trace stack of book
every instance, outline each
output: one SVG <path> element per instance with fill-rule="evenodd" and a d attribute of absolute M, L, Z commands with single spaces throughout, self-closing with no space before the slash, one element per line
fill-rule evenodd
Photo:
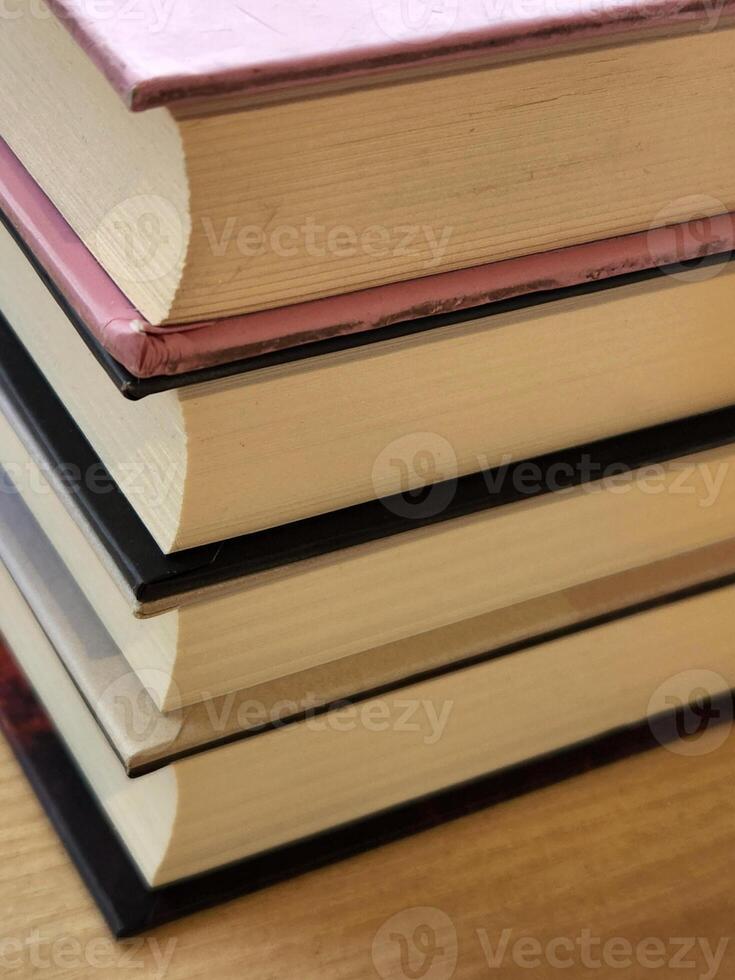
<path fill-rule="evenodd" d="M 490 4 L 440 5 L 417 24 L 398 0 L 275 4 L 137 4 L 23 3 L 0 33 L 4 141 L 0 148 L 0 432 L 1 561 L 4 727 L 114 930 L 124 934 L 356 850 L 647 743 L 648 719 L 728 696 L 735 683 L 735 360 L 732 355 L 735 118 L 732 5 L 651 4 L 525 5 L 511 17 Z"/>

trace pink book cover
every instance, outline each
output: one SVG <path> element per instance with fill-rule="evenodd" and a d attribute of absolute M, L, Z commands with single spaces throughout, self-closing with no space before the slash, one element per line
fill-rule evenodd
<path fill-rule="evenodd" d="M 734 0 L 432 0 L 222 0 L 48 0 L 51 7 L 132 110 L 136 111 L 184 100 L 233 93 L 247 93 L 363 78 L 382 72 L 404 71 L 429 64 L 535 54 L 632 33 L 648 33 L 679 25 L 689 30 L 709 29 L 735 9 Z"/>
<path fill-rule="evenodd" d="M 729 255 L 735 247 L 735 214 L 726 214 L 640 233 L 433 276 L 263 312 L 180 327 L 154 327 L 144 321 L 5 144 L 0 139 L 0 210 L 73 313 L 78 325 L 135 379 L 179 376 L 333 338 L 374 331 L 407 321 L 469 309 L 522 296 L 596 282 L 644 270 L 674 265 L 710 255 Z"/>

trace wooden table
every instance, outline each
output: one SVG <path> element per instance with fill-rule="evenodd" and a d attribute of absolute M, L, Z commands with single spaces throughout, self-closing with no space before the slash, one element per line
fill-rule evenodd
<path fill-rule="evenodd" d="M 662 748 L 585 775 L 156 931 L 143 939 L 115 945 L 4 743 L 0 745 L 0 974 L 7 977 L 204 978 L 211 980 L 366 980 L 382 976 L 403 980 L 473 980 L 484 977 L 688 977 L 735 976 L 735 735 L 722 745 L 692 758 Z M 717 973 L 707 966 L 702 943 L 714 951 L 722 939 L 728 945 Z M 506 930 L 507 944 L 499 967 L 490 968 L 484 950 L 496 949 Z M 701 941 L 689 952 L 673 940 L 689 937 Z M 516 945 L 520 937 L 531 937 L 531 945 Z M 156 958 L 171 956 L 167 969 Z"/>

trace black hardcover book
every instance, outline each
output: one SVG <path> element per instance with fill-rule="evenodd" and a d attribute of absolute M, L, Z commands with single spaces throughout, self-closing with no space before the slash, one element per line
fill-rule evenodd
<path fill-rule="evenodd" d="M 94 474 L 94 480 L 68 478 L 63 482 L 79 511 L 100 541 L 138 602 L 149 603 L 442 522 L 580 485 L 609 471 L 633 470 L 731 443 L 735 440 L 735 406 L 516 463 L 502 470 L 468 475 L 447 486 L 448 503 L 440 509 L 428 505 L 423 512 L 415 494 L 378 500 L 276 528 L 168 555 L 162 552 L 121 491 L 107 475 L 98 457 L 5 320 L 0 317 L 0 396 L 52 472 L 62 476 L 69 472 Z M 530 464 L 536 475 L 531 488 L 521 475 Z M 441 495 L 441 485 L 433 490 Z"/>
<path fill-rule="evenodd" d="M 672 724 L 656 725 L 655 733 L 648 723 L 622 729 L 555 754 L 391 810 L 353 824 L 201 876 L 151 891 L 144 883 L 55 730 L 44 709 L 6 646 L 0 644 L 0 725 L 16 757 L 113 934 L 119 938 L 131 936 L 179 918 L 485 808 L 622 759 L 660 746 L 665 735 L 675 738 L 692 729 L 690 718 L 672 716 Z M 707 714 L 712 722 L 732 717 L 732 697 L 728 695 Z"/>

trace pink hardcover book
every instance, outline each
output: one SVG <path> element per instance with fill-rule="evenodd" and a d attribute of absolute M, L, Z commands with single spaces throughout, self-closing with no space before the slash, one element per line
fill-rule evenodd
<path fill-rule="evenodd" d="M 499 0 L 441 0 L 432 4 L 416 0 L 255 0 L 245 3 L 217 0 L 108 0 L 102 5 L 83 0 L 48 0 L 50 7 L 66 25 L 131 109 L 138 111 L 195 98 L 238 92 L 260 91 L 355 78 L 441 62 L 489 56 L 500 60 L 512 52 L 542 52 L 634 32 L 681 26 L 696 30 L 712 29 L 719 18 L 734 6 L 726 0 L 561 0 L 524 0 L 516 3 Z"/>
<path fill-rule="evenodd" d="M 316 352 L 332 338 L 377 339 L 391 326 L 414 323 L 416 328 L 433 325 L 442 316 L 523 296 L 594 283 L 717 255 L 729 256 L 735 246 L 735 214 L 729 214 L 458 271 L 243 316 L 176 327 L 154 327 L 145 321 L 92 255 L 6 145 L 0 139 L 0 207 L 5 220 L 41 272 L 73 314 L 73 320 L 93 348 L 98 345 L 135 379 L 171 379 L 171 383 L 195 381 L 205 369 L 245 370 L 273 351 Z M 129 393 L 135 386 L 122 385 Z"/>
<path fill-rule="evenodd" d="M 238 3 L 227 0 L 45 0 L 25 0 L 29 15 L 5 19 L 0 37 L 0 96 L 10 106 L 1 135 L 49 200 L 32 188 L 6 151 L 1 152 L 4 210 L 92 333 L 135 376 L 172 376 L 297 346 L 684 259 L 728 243 L 735 189 L 730 161 L 735 153 L 735 111 L 730 92 L 735 0 L 260 0 Z"/>

